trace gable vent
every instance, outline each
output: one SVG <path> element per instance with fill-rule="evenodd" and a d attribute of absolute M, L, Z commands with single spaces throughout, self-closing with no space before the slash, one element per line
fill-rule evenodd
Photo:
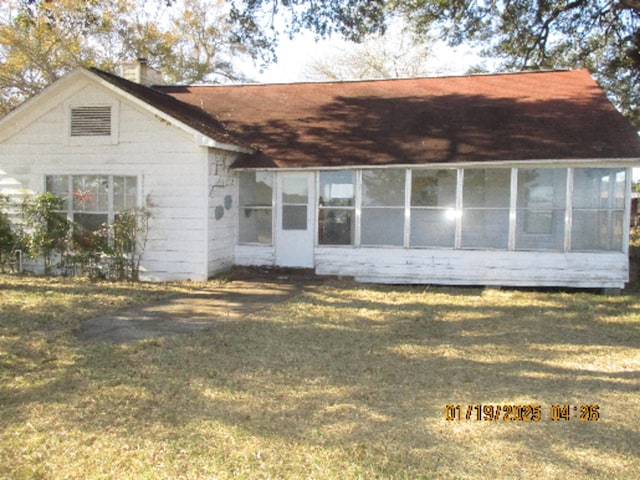
<path fill-rule="evenodd" d="M 111 106 L 86 106 L 84 107 L 76 107 L 71 109 L 71 137 L 94 136 L 111 136 Z"/>

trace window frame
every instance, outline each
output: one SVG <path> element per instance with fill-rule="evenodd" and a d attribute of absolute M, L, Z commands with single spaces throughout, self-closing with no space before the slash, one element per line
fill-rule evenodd
<path fill-rule="evenodd" d="M 407 169 L 400 167 L 393 167 L 382 169 L 360 169 L 356 178 L 359 186 L 356 190 L 360 196 L 359 206 L 360 211 L 358 216 L 359 220 L 359 226 L 355 228 L 358 233 L 358 245 L 364 247 L 380 247 L 403 248 L 406 242 L 405 233 L 407 220 L 406 215 L 406 209 Z M 364 193 L 365 189 L 365 178 L 366 172 L 380 172 L 402 172 L 401 186 L 402 190 L 401 201 L 398 205 L 384 204 L 386 202 L 377 201 L 365 203 Z M 393 211 L 399 214 L 402 224 L 402 228 L 399 234 L 400 238 L 399 244 L 395 244 L 390 242 L 364 242 L 363 237 L 363 220 L 365 211 L 377 213 L 387 211 Z"/>
<path fill-rule="evenodd" d="M 60 194 L 48 189 L 49 178 L 61 177 L 65 178 L 66 188 L 66 197 L 62 197 L 65 202 L 65 209 L 59 212 L 65 215 L 68 220 L 74 224 L 82 225 L 74 220 L 76 215 L 106 215 L 108 224 L 112 224 L 119 212 L 141 207 L 141 175 L 113 174 L 102 174 L 93 172 L 91 173 L 53 173 L 44 175 L 44 186 L 43 191 L 49 193 Z M 74 199 L 74 180 L 81 177 L 105 177 L 107 181 L 107 209 L 81 210 L 75 208 Z M 134 206 L 120 210 L 115 210 L 114 178 L 124 178 L 126 186 L 126 179 L 134 179 L 136 192 L 135 195 Z"/>
<path fill-rule="evenodd" d="M 592 253 L 609 252 L 622 252 L 628 255 L 628 243 L 624 239 L 629 237 L 630 200 L 626 197 L 631 187 L 631 172 L 628 167 L 616 166 L 608 167 L 578 167 L 570 169 L 572 179 L 570 220 L 567 226 L 570 230 L 567 242 L 568 250 L 574 252 Z M 576 206 L 576 192 L 575 183 L 577 170 L 595 170 L 608 171 L 609 181 L 606 204 L 593 206 Z M 606 248 L 580 248 L 574 247 L 574 226 L 578 223 L 577 217 L 586 214 L 600 217 L 604 214 L 607 232 L 606 243 Z M 615 177 L 621 173 L 626 177 L 622 183 L 622 206 L 616 205 L 616 194 L 619 183 Z M 617 239 L 614 230 L 618 217 L 620 218 L 621 228 L 620 245 L 614 244 Z M 585 238 L 583 233 L 580 238 Z"/>
<path fill-rule="evenodd" d="M 514 197 L 518 195 L 514 191 L 514 167 L 497 166 L 495 167 L 486 167 L 462 168 L 462 178 L 458 185 L 461 201 L 459 213 L 460 217 L 460 236 L 456 249 L 474 251 L 513 251 L 514 241 Z M 469 170 L 481 171 L 490 171 L 505 170 L 508 174 L 508 196 L 504 205 L 500 206 L 490 205 L 474 206 L 465 206 L 465 179 Z M 474 213 L 479 213 L 485 215 L 501 214 L 506 216 L 507 221 L 506 224 L 504 243 L 498 246 L 478 246 L 477 244 L 465 245 L 465 220 L 468 214 Z M 484 182 L 483 184 L 483 192 L 486 188 Z"/>
<path fill-rule="evenodd" d="M 403 245 L 362 244 L 362 210 L 402 209 L 402 205 L 363 205 L 363 173 L 377 167 L 358 167 L 339 169 L 316 170 L 314 176 L 316 198 L 310 208 L 315 208 L 314 237 L 314 246 L 318 248 L 333 247 L 411 249 L 419 250 L 440 249 L 473 251 L 566 253 L 577 252 L 588 252 L 603 253 L 628 252 L 628 243 L 624 240 L 629 231 L 629 225 L 625 222 L 630 210 L 628 195 L 631 184 L 631 168 L 627 166 L 557 165 L 540 163 L 519 164 L 513 163 L 505 165 L 500 164 L 447 167 L 442 165 L 426 166 L 390 166 L 388 170 L 403 170 L 405 176 Z M 571 237 L 577 234 L 574 230 L 574 214 L 584 209 L 573 206 L 574 188 L 574 173 L 577 168 L 607 170 L 625 175 L 624 182 L 620 180 L 611 184 L 611 201 L 618 202 L 614 207 L 595 209 L 608 212 L 609 249 L 586 250 L 574 248 Z M 455 205 L 439 206 L 413 205 L 413 173 L 426 170 L 449 170 L 455 172 Z M 411 225 L 415 218 L 415 209 L 434 211 L 450 211 L 455 220 L 454 246 L 416 245 L 411 244 Z M 501 205 L 463 206 L 465 173 L 474 170 L 508 170 L 502 189 L 509 194 Z M 495 211 L 502 212 L 500 219 L 505 222 L 500 233 L 504 238 L 498 246 L 463 245 L 463 212 Z M 519 195 L 525 184 L 520 182 L 519 170 L 560 170 L 564 172 L 563 179 L 553 184 L 554 200 L 548 205 L 537 205 L 519 201 Z M 350 172 L 353 184 L 353 196 L 349 198 L 347 205 L 320 203 L 322 174 L 332 172 Z M 349 210 L 351 217 L 351 243 L 320 243 L 322 214 L 332 210 Z M 552 212 L 552 232 L 524 232 L 524 215 L 529 211 Z M 530 244 L 522 243 L 525 237 L 542 239 L 540 243 L 534 241 Z M 275 188 L 271 195 L 275 202 Z M 557 236 L 546 243 L 542 241 Z M 560 224 L 565 229 L 561 233 Z"/>
<path fill-rule="evenodd" d="M 566 243 L 567 231 L 567 214 L 570 210 L 569 198 L 571 169 L 564 167 L 521 167 L 514 169 L 514 185 L 512 191 L 515 215 L 514 236 L 514 245 L 513 250 L 520 251 L 531 251 L 560 252 L 567 251 Z M 551 189 L 552 198 L 549 205 L 543 207 L 530 206 L 532 202 L 528 202 L 526 198 L 521 198 L 521 194 L 525 195 L 526 182 L 522 181 L 521 174 L 525 171 L 533 171 L 542 170 L 546 172 L 557 170 L 563 170 L 563 179 L 558 185 L 546 183 L 538 186 L 547 187 Z M 550 215 L 550 232 L 537 232 L 527 231 L 527 223 L 531 215 L 536 215 L 546 213 Z M 538 242 L 534 248 L 526 244 L 532 241 Z M 552 246 L 546 248 L 540 245 L 543 241 Z M 555 203 L 556 194 L 561 198 L 562 202 Z M 558 231 L 558 225 L 562 225 L 562 232 Z"/>
<path fill-rule="evenodd" d="M 316 245 L 320 247 L 360 247 L 360 214 L 361 210 L 360 206 L 361 200 L 361 169 L 341 169 L 339 170 L 319 170 L 317 173 L 317 182 L 316 195 L 317 199 L 316 228 L 315 237 Z M 321 203 L 320 198 L 323 198 L 321 189 L 322 187 L 322 180 L 321 178 L 323 173 L 344 173 L 346 172 L 350 173 L 352 177 L 352 198 L 353 200 L 351 205 L 326 205 L 324 199 Z M 324 219 L 324 211 L 328 213 L 346 211 L 351 212 L 350 225 L 350 241 L 347 243 L 322 243 L 320 238 L 321 230 L 324 232 L 324 224 L 322 230 L 319 223 Z M 349 185 L 347 184 L 339 184 L 335 183 L 335 185 Z"/>
<path fill-rule="evenodd" d="M 407 169 L 407 189 L 406 214 L 408 226 L 406 234 L 405 244 L 405 248 L 418 249 L 459 249 L 459 239 L 461 216 L 461 196 L 462 168 L 423 168 L 417 167 Z M 436 174 L 441 171 L 452 172 L 454 176 L 454 184 L 453 201 L 451 205 L 444 206 L 436 205 L 424 205 L 414 204 L 414 174 L 417 172 L 432 172 Z M 440 245 L 419 245 L 414 243 L 412 237 L 414 222 L 414 211 L 441 213 L 441 214 L 450 216 L 453 223 L 453 236 L 451 244 L 446 246 Z"/>
<path fill-rule="evenodd" d="M 238 172 L 238 218 L 236 224 L 238 229 L 237 240 L 237 245 L 260 246 L 273 246 L 274 242 L 276 225 L 275 213 L 276 191 L 276 175 L 274 171 L 256 170 L 244 170 Z M 240 177 L 244 174 L 254 174 L 254 183 L 257 183 L 255 176 L 259 173 L 269 174 L 271 178 L 271 201 L 270 205 L 260 204 L 256 203 L 252 204 L 247 204 L 243 203 L 242 193 L 240 187 L 242 182 Z M 248 217 L 247 211 L 255 212 L 256 217 L 258 212 L 269 212 L 271 228 L 270 233 L 270 242 L 265 242 L 255 241 L 253 242 L 241 241 L 240 236 L 240 223 L 242 214 Z"/>

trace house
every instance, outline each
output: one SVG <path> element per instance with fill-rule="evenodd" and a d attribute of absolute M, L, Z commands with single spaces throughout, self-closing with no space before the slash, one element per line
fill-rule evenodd
<path fill-rule="evenodd" d="M 67 216 L 91 229 L 113 218 L 119 209 L 146 204 L 152 215 L 142 277 L 150 280 L 203 279 L 234 265 L 269 265 L 312 268 L 320 275 L 346 275 L 366 282 L 622 288 L 629 277 L 628 246 L 632 167 L 640 164 L 640 140 L 628 122 L 615 110 L 586 70 L 371 81 L 227 86 L 145 86 L 148 67 L 140 65 L 132 70 L 140 84 L 99 70 L 78 68 L 0 119 L 0 192 L 17 199 L 28 193 L 48 191 L 67 197 Z M 71 192 L 81 191 L 90 202 L 75 201 Z"/>

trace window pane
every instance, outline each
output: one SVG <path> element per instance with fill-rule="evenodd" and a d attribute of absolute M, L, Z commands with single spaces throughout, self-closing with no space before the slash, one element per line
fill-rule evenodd
<path fill-rule="evenodd" d="M 239 177 L 239 201 L 240 205 L 255 206 L 272 206 L 273 174 L 270 172 L 240 172 Z"/>
<path fill-rule="evenodd" d="M 73 217 L 74 225 L 73 239 L 78 247 L 86 249 L 93 249 L 98 247 L 101 240 L 105 240 L 106 237 L 93 235 L 97 232 L 105 225 L 108 223 L 108 214 L 79 213 L 75 213 Z"/>
<path fill-rule="evenodd" d="M 456 203 L 457 170 L 412 170 L 411 205 L 416 206 L 445 207 L 454 207 Z"/>
<path fill-rule="evenodd" d="M 448 210 L 442 209 L 419 209 L 413 208 L 411 211 L 411 224 L 410 243 L 412 247 L 447 247 L 452 248 L 454 244 L 456 221 L 455 211 L 452 209 Z"/>
<path fill-rule="evenodd" d="M 282 226 L 283 230 L 307 230 L 307 205 L 283 205 L 282 210 Z"/>
<path fill-rule="evenodd" d="M 463 196 L 463 204 L 465 208 L 508 208 L 510 203 L 510 169 L 464 169 Z"/>
<path fill-rule="evenodd" d="M 239 221 L 239 242 L 244 243 L 250 243 L 271 244 L 272 240 L 272 217 L 270 208 L 259 209 L 249 208 L 240 208 Z"/>
<path fill-rule="evenodd" d="M 362 174 L 362 206 L 404 206 L 405 186 L 405 170 L 397 169 L 393 170 L 365 170 Z"/>
<path fill-rule="evenodd" d="M 320 172 L 320 179 L 319 202 L 319 206 L 354 206 L 355 190 L 354 186 L 355 182 L 355 173 L 352 171 L 333 171 L 329 172 Z"/>
<path fill-rule="evenodd" d="M 402 246 L 404 243 L 404 208 L 372 208 L 362 208 L 361 219 L 361 244 L 371 246 L 377 245 L 384 246 Z"/>
<path fill-rule="evenodd" d="M 58 175 L 54 176 L 46 176 L 46 192 L 52 193 L 57 196 L 64 200 L 63 207 L 65 210 L 68 209 L 68 199 L 69 195 L 68 188 L 68 181 L 69 177 L 66 175 Z"/>
<path fill-rule="evenodd" d="M 113 207 L 114 211 L 117 212 L 136 208 L 137 204 L 137 177 L 113 176 L 113 186 L 114 190 L 113 199 L 114 204 Z"/>
<path fill-rule="evenodd" d="M 329 209 L 319 209 L 319 216 L 318 230 L 319 236 L 319 244 L 324 245 L 353 245 L 354 221 L 355 216 L 353 209 L 339 209 L 331 208 Z"/>
<path fill-rule="evenodd" d="M 582 209 L 624 208 L 625 176 L 625 170 L 620 168 L 605 169 L 591 168 L 577 168 L 574 170 L 573 193 L 573 208 Z"/>
<path fill-rule="evenodd" d="M 464 209 L 462 217 L 462 248 L 482 248 L 507 249 L 508 243 L 509 209 Z"/>
<path fill-rule="evenodd" d="M 282 199 L 283 203 L 296 204 L 307 204 L 308 200 L 308 181 L 306 176 L 296 177 L 289 177 L 289 176 L 282 179 Z"/>
<path fill-rule="evenodd" d="M 73 176 L 73 205 L 72 207 L 74 211 L 104 212 L 108 212 L 108 177 L 104 176 Z"/>

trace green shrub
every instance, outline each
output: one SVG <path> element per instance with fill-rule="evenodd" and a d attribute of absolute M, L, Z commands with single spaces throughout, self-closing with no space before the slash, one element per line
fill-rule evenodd
<path fill-rule="evenodd" d="M 7 268 L 12 262 L 17 243 L 17 236 L 14 232 L 6 210 L 9 200 L 8 196 L 0 195 L 0 271 L 5 272 Z"/>
<path fill-rule="evenodd" d="M 44 261 L 44 270 L 46 276 L 53 273 L 56 266 L 53 262 L 56 256 L 62 257 L 68 249 L 68 237 L 71 231 L 71 225 L 63 212 L 64 206 L 64 200 L 51 193 L 42 193 L 24 200 L 22 207 L 22 212 L 26 234 L 24 243 L 27 249 L 27 254 L 33 258 L 42 257 Z"/>

